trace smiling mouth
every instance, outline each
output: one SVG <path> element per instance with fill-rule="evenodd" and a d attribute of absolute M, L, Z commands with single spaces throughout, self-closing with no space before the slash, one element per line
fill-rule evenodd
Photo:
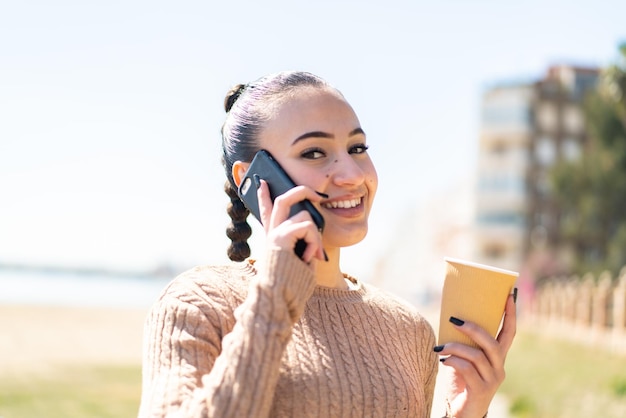
<path fill-rule="evenodd" d="M 357 198 L 355 199 L 351 199 L 334 201 L 321 204 L 322 206 L 328 209 L 338 209 L 336 208 L 344 209 L 348 209 L 356 207 L 360 205 L 362 201 L 362 198 Z"/>

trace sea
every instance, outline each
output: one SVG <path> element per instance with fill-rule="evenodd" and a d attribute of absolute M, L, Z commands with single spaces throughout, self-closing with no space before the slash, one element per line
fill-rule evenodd
<path fill-rule="evenodd" d="M 19 269 L 0 269 L 0 304 L 9 305 L 33 305 L 83 307 L 134 308 L 147 308 L 151 306 L 165 286 L 171 281 L 173 277 L 118 275 L 101 274 L 95 273 L 65 272 L 26 271 Z"/>

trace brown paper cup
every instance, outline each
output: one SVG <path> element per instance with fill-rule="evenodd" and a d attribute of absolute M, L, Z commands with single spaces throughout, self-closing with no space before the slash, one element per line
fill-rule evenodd
<path fill-rule="evenodd" d="M 508 295 L 512 292 L 518 273 L 489 266 L 451 258 L 445 258 L 446 266 L 446 274 L 443 287 L 442 295 L 438 345 L 442 345 L 451 342 L 458 342 L 475 347 L 478 347 L 471 339 L 460 332 L 449 321 L 451 316 L 478 324 L 495 337 L 499 329 Z"/>

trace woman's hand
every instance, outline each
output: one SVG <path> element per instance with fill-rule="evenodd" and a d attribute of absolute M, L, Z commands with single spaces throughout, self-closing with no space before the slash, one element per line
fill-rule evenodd
<path fill-rule="evenodd" d="M 505 314 L 503 326 L 496 340 L 488 332 L 474 323 L 451 320 L 458 330 L 469 337 L 479 345 L 480 349 L 457 343 L 450 343 L 436 347 L 435 351 L 439 351 L 440 355 L 448 356 L 442 363 L 454 369 L 448 396 L 449 407 L 451 416 L 457 418 L 479 418 L 485 416 L 491 402 L 501 384 L 505 378 L 505 370 L 504 365 L 507 354 L 512 344 L 516 331 L 516 314 L 515 299 L 513 295 L 509 295 L 505 307 Z"/>
<path fill-rule="evenodd" d="M 318 203 L 322 198 L 310 188 L 305 186 L 297 186 L 277 197 L 272 204 L 268 185 L 264 180 L 260 180 L 260 184 L 257 193 L 260 217 L 266 233 L 268 245 L 285 249 L 294 250 L 297 241 L 301 239 L 305 241 L 307 245 L 302 257 L 303 262 L 310 263 L 314 257 L 321 260 L 325 259 L 321 235 L 315 223 L 307 211 L 302 211 L 289 218 L 291 206 L 305 199 Z"/>

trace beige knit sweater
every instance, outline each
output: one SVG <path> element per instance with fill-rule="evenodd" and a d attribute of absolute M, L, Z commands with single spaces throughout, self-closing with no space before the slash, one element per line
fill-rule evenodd
<path fill-rule="evenodd" d="M 258 269 L 249 262 L 217 267 L 200 267 L 182 274 L 165 289 L 147 317 L 144 336 L 143 387 L 139 417 L 429 417 L 438 363 L 434 350 L 435 338 L 431 327 L 411 306 L 371 286 L 358 282 L 358 290 L 341 290 L 316 286 L 311 269 L 291 252 L 276 250 L 269 252 L 267 262 Z"/>

